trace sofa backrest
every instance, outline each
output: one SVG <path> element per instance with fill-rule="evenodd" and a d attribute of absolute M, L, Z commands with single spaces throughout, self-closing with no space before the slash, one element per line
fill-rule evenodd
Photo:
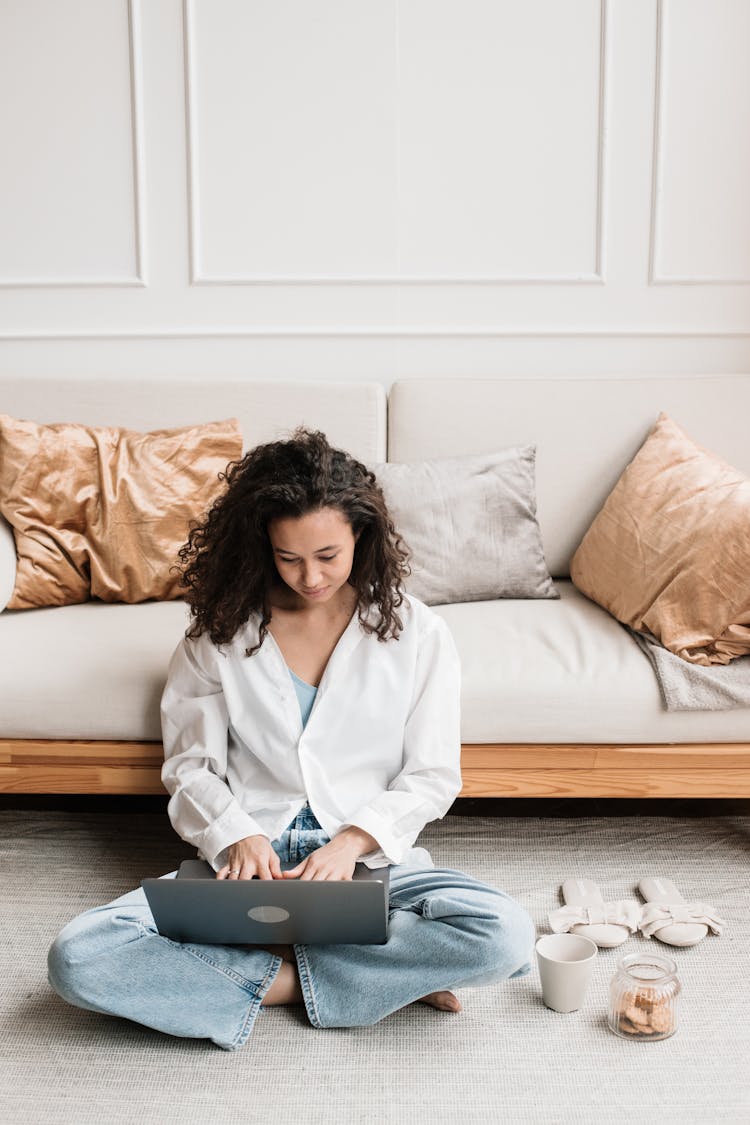
<path fill-rule="evenodd" d="M 111 425 L 144 431 L 238 417 L 246 448 L 284 436 L 300 423 L 324 431 L 331 442 L 366 462 L 386 460 L 386 392 L 380 383 L 355 383 L 187 379 L 162 378 L 154 379 L 0 379 L 0 412 L 42 423 L 75 422 L 98 426 Z"/>
<path fill-rule="evenodd" d="M 394 461 L 413 461 L 496 451 L 515 444 L 536 443 L 538 515 L 549 569 L 555 577 L 568 576 L 570 558 L 622 471 L 638 450 L 661 410 L 667 413 L 696 441 L 750 476 L 750 375 L 716 376 L 601 378 L 414 379 L 396 382 L 390 392 L 388 418 L 388 459 Z"/>
<path fill-rule="evenodd" d="M 637 451 L 661 410 L 669 414 L 697 441 L 750 475 L 750 375 L 715 376 L 596 378 L 410 379 L 394 383 L 388 400 L 387 459 L 409 461 L 494 451 L 515 444 L 536 443 L 538 514 L 549 568 L 554 576 L 567 577 L 571 557 L 588 526 L 627 463 Z M 181 379 L 161 377 L 157 379 L 0 379 L 0 412 L 41 422 L 78 421 L 93 425 L 117 425 L 143 431 L 235 416 L 240 420 L 246 447 L 284 435 L 300 423 L 323 430 L 331 441 L 368 463 L 386 459 L 386 392 L 380 383 Z"/>

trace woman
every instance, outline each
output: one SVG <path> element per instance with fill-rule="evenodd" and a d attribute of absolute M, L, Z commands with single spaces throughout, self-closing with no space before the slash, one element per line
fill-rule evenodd
<path fill-rule="evenodd" d="M 402 590 L 407 558 L 373 473 L 317 433 L 299 429 L 290 440 L 259 446 L 228 468 L 225 491 L 180 552 L 192 623 L 172 659 L 162 702 L 165 785 L 171 795 L 168 810 L 175 831 L 213 865 L 219 879 L 351 879 L 357 860 L 373 867 L 390 865 L 389 940 L 383 945 L 210 946 L 175 943 L 158 935 L 141 889 L 76 918 L 61 933 L 49 953 L 50 982 L 63 998 L 84 1008 L 116 1014 L 179 1036 L 206 1037 L 229 1051 L 245 1044 L 261 1006 L 302 1002 L 314 1027 L 367 1026 L 416 999 L 450 1012 L 462 1007 L 451 990 L 528 974 L 535 931 L 528 915 L 508 896 L 457 871 L 434 868 L 427 851 L 411 846 L 426 823 L 445 814 L 460 789 L 459 662 L 451 636 L 442 618 Z M 282 873 L 280 863 L 290 859 L 296 866 Z"/>

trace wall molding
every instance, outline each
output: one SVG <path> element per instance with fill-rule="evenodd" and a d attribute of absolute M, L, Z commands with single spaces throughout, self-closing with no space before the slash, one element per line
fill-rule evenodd
<path fill-rule="evenodd" d="M 194 43 L 195 39 L 190 0 L 183 0 L 182 12 L 183 32 L 183 68 L 186 158 L 186 182 L 188 225 L 188 263 L 189 281 L 191 285 L 199 284 L 201 275 L 198 259 L 199 238 L 197 224 L 198 203 L 197 151 L 197 139 L 193 123 L 195 116 L 194 108 L 196 84 L 195 77 Z"/>
<path fill-rule="evenodd" d="M 558 275 L 405 275 L 296 274 L 282 275 L 214 275 L 206 273 L 200 262 L 201 236 L 199 210 L 198 138 L 195 124 L 196 88 L 195 31 L 192 12 L 195 0 L 183 0 L 183 50 L 186 123 L 189 281 L 192 286 L 204 286 L 367 285 L 398 285 L 419 286 L 529 285 L 601 286 L 605 284 L 606 214 L 606 140 L 609 111 L 609 69 L 610 50 L 607 32 L 609 0 L 599 0 L 600 23 L 597 164 L 594 271 Z M 396 43 L 397 89 L 399 80 L 398 37 Z M 398 36 L 398 0 L 395 0 L 396 32 Z"/>
<path fill-rule="evenodd" d="M 660 247 L 660 219 L 663 193 L 662 170 L 664 161 L 663 142 L 665 131 L 664 78 L 667 68 L 667 51 L 664 30 L 668 0 L 657 0 L 656 17 L 656 59 L 654 105 L 653 148 L 651 201 L 651 218 L 649 238 L 649 269 L 648 286 L 688 286 L 703 285 L 736 286 L 750 285 L 750 278 L 730 278 L 707 275 L 671 275 L 663 273 L 658 266 Z"/>
<path fill-rule="evenodd" d="M 126 0 L 128 24 L 131 124 L 131 140 L 133 175 L 134 228 L 136 270 L 134 275 L 126 276 L 109 275 L 83 278 L 74 275 L 16 279 L 0 277 L 0 289 L 81 288 L 141 288 L 147 285 L 146 266 L 145 207 L 145 178 L 143 144 L 142 68 L 141 45 L 140 0 Z"/>
<path fill-rule="evenodd" d="M 432 326 L 415 324 L 366 327 L 289 325 L 248 327 L 244 326 L 193 326 L 189 327 L 169 326 L 138 330 L 78 331 L 0 332 L 0 343 L 17 341 L 38 342 L 57 340 L 73 341 L 82 340 L 223 339 L 255 339 L 342 338 L 365 339 L 397 338 L 531 339 L 580 338 L 584 339 L 617 338 L 657 338 L 678 339 L 706 338 L 721 339 L 750 338 L 750 328 L 674 327 L 635 327 L 603 326 L 599 327 L 542 325 L 528 328 L 496 326 Z"/>

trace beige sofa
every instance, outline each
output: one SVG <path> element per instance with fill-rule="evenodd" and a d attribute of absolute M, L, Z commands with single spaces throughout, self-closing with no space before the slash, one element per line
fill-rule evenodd
<path fill-rule="evenodd" d="M 568 576 L 569 558 L 613 485 L 663 409 L 697 440 L 750 475 L 750 376 L 589 379 L 410 380 L 395 383 L 387 396 L 381 384 L 196 380 L 0 380 L 2 412 L 43 422 L 76 421 L 144 430 L 238 416 L 247 446 L 267 440 L 303 423 L 323 429 L 331 440 L 367 462 L 417 460 L 492 451 L 528 442 L 536 443 L 538 514 L 549 567 L 561 595 L 559 601 L 498 600 L 436 607 L 453 631 L 463 665 L 463 767 L 465 796 L 732 796 L 750 796 L 750 711 L 666 712 L 651 665 L 622 627 L 572 586 Z M 158 704 L 168 659 L 187 623 L 182 602 L 111 605 L 91 602 L 82 605 L 0 613 L 0 792 L 159 793 L 161 756 Z M 12 543 L 7 526 L 0 528 L 0 571 L 7 566 Z"/>

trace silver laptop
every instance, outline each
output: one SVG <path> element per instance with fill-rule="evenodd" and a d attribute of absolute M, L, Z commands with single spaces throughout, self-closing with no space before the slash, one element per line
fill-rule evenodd
<path fill-rule="evenodd" d="M 384 944 L 388 934 L 389 867 L 372 869 L 358 862 L 352 879 L 347 881 L 283 880 L 217 880 L 211 866 L 205 860 L 182 861 L 177 878 L 145 878 L 142 884 L 159 933 L 175 941 L 214 944 L 328 944 L 339 943 Z M 281 863 L 282 870 L 292 869 L 297 863 Z"/>

